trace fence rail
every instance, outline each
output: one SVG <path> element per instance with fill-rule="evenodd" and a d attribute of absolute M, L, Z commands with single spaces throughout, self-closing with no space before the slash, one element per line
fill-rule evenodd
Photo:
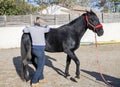
<path fill-rule="evenodd" d="M 46 21 L 48 23 L 46 24 L 53 25 L 60 25 L 68 23 L 81 15 L 82 14 L 66 14 L 64 15 L 20 15 L 14 16 L 16 15 L 12 16 L 7 16 L 3 15 L 5 16 L 0 16 L 0 27 L 5 26 L 17 26 L 32 25 L 34 22 L 35 18 L 39 16 L 40 17 Z M 100 22 L 105 23 L 111 23 L 120 22 L 120 13 L 97 13 L 98 18 L 99 16 Z"/>

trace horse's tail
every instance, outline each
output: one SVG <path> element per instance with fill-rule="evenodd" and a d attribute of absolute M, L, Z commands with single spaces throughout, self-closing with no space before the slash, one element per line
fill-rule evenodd
<path fill-rule="evenodd" d="M 23 34 L 21 40 L 21 55 L 23 60 L 27 58 L 27 60 L 31 60 L 32 56 L 31 58 L 31 39 L 30 34 Z"/>
<path fill-rule="evenodd" d="M 30 61 L 32 57 L 31 56 L 31 42 L 30 35 L 28 34 L 23 34 L 21 40 L 21 56 L 22 60 L 21 63 L 21 79 L 23 80 L 27 79 L 26 80 L 28 79 L 27 70 L 26 66 L 27 66 L 29 59 Z"/>

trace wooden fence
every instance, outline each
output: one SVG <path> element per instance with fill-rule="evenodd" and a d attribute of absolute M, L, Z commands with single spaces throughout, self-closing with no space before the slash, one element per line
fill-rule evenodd
<path fill-rule="evenodd" d="M 62 25 L 68 23 L 81 15 L 82 14 L 66 14 L 64 15 L 20 15 L 14 16 L 16 15 L 12 16 L 14 15 L 11 16 L 7 16 L 3 15 L 5 16 L 0 16 L 0 27 L 7 26 L 20 26 L 31 25 L 33 24 L 36 17 L 38 16 L 45 20 L 46 21 L 48 25 Z M 99 16 L 100 22 L 105 23 L 111 23 L 120 22 L 120 13 L 97 13 L 98 18 Z"/>

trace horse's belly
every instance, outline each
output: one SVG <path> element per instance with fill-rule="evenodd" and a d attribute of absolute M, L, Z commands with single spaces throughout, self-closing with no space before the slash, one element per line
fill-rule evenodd
<path fill-rule="evenodd" d="M 50 52 L 63 52 L 63 51 L 62 47 L 53 47 L 55 46 L 51 47 L 46 46 L 45 49 L 45 51 Z"/>

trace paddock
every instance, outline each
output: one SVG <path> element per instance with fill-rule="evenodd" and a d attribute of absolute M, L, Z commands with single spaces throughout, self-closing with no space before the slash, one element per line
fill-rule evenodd
<path fill-rule="evenodd" d="M 101 78 L 100 73 L 99 75 L 98 64 L 99 66 L 100 64 L 101 70 L 102 72 L 107 81 L 111 83 L 114 87 L 120 87 L 120 48 L 120 44 L 110 44 L 98 45 L 98 50 L 99 64 L 97 63 L 96 60 L 96 49 L 95 45 L 91 44 L 93 45 L 81 45 L 77 51 L 76 50 L 76 54 L 80 60 L 81 66 L 80 65 L 81 69 L 80 79 L 78 79 L 74 78 L 75 72 L 75 65 L 73 61 L 71 63 L 70 68 L 70 72 L 71 76 L 67 78 L 64 77 L 64 73 L 66 61 L 66 54 L 62 53 L 50 53 L 46 52 L 46 61 L 44 73 L 47 80 L 47 83 L 44 84 L 43 87 L 108 87 Z M 26 82 L 23 82 L 20 77 L 20 63 L 21 59 L 20 54 L 20 48 L 14 48 L 12 49 L 0 49 L 0 72 L 0 87 L 30 87 L 30 81 Z M 29 67 L 30 77 L 32 77 L 33 76 L 34 70 L 33 66 L 30 63 L 28 69 Z"/>

